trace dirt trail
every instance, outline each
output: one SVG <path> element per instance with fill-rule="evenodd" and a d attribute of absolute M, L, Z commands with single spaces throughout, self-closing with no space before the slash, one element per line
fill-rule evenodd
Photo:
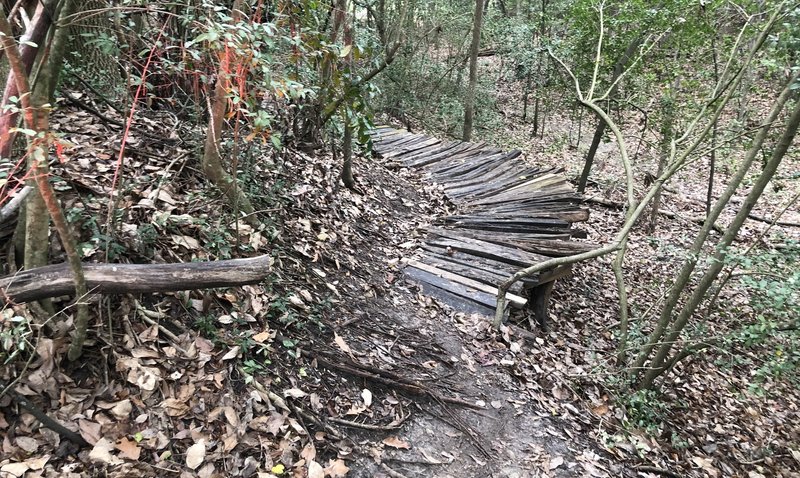
<path fill-rule="evenodd" d="M 341 322 L 349 325 L 335 330 L 359 362 L 394 371 L 424 384 L 430 390 L 444 397 L 454 397 L 481 408 L 473 409 L 428 397 L 417 397 L 407 406 L 411 417 L 397 430 L 381 432 L 352 429 L 352 440 L 361 444 L 361 454 L 351 466 L 352 477 L 393 476 L 391 470 L 407 477 L 458 477 L 619 476 L 622 471 L 608 461 L 585 434 L 587 424 L 560 416 L 563 409 L 548 407 L 552 397 L 542 398 L 541 393 L 549 393 L 520 364 L 537 360 L 531 351 L 539 345 L 531 333 L 527 339 L 512 335 L 501 336 L 492 330 L 488 317 L 454 312 L 422 294 L 417 283 L 402 278 L 402 273 L 393 268 L 381 270 L 380 264 L 395 263 L 399 254 L 408 255 L 410 250 L 398 247 L 407 241 L 394 237 L 390 244 L 377 240 L 364 256 L 377 266 L 371 273 L 370 282 L 376 285 L 376 297 L 361 299 L 350 305 L 350 318 L 342 317 Z M 418 204 L 422 199 L 414 192 L 420 189 L 399 185 L 396 191 L 404 204 Z M 379 166 L 371 167 L 370 180 L 379 183 L 383 180 L 392 180 L 393 173 Z M 413 209 L 396 211 L 395 220 L 414 223 L 423 220 Z M 358 379 L 350 386 L 372 388 L 368 380 Z M 423 181 L 412 175 L 409 180 Z M 375 334 L 376 329 L 389 333 Z M 373 389 L 377 401 L 380 393 Z M 390 387 L 383 392 L 391 394 Z"/>

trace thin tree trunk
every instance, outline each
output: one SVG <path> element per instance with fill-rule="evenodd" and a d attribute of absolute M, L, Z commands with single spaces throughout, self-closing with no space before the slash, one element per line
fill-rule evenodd
<path fill-rule="evenodd" d="M 638 386 L 639 389 L 648 389 L 653 387 L 655 381 L 663 372 L 670 353 L 692 315 L 703 300 L 724 266 L 727 250 L 737 236 L 739 231 L 768 184 L 771 180 L 793 142 L 800 125 L 800 102 L 796 102 L 793 111 L 779 142 L 775 146 L 771 155 L 762 171 L 732 222 L 725 231 L 722 238 L 716 247 L 713 259 L 691 296 L 684 305 L 665 338 L 661 341 L 650 366 Z"/>
<path fill-rule="evenodd" d="M 38 45 L 42 45 L 46 34 L 51 24 L 51 18 L 42 3 L 38 3 L 30 26 L 20 40 L 18 51 L 25 68 L 26 75 L 30 75 L 39 49 Z M 2 110 L 0 114 L 0 157 L 7 158 L 11 156 L 15 134 L 10 130 L 18 125 L 19 114 L 11 110 Z M 1 105 L 3 107 L 8 105 L 11 97 L 18 96 L 18 92 L 14 71 L 9 71 Z"/>
<path fill-rule="evenodd" d="M 231 56 L 235 54 L 226 47 L 219 65 L 213 95 L 209 100 L 209 120 L 203 155 L 201 162 L 202 169 L 207 178 L 219 189 L 224 193 L 231 205 L 246 214 L 247 222 L 253 225 L 257 225 L 258 221 L 254 214 L 254 209 L 248 197 L 238 186 L 237 182 L 226 172 L 220 157 L 220 148 L 223 125 L 227 102 L 226 94 L 231 72 Z M 241 10 L 244 0 L 235 0 L 233 8 L 233 22 L 241 21 Z"/>
<path fill-rule="evenodd" d="M 674 94 L 678 89 L 680 79 L 676 78 L 670 90 L 664 93 L 661 99 L 662 120 L 660 152 L 657 170 L 656 177 L 660 177 L 664 170 L 667 161 L 671 154 L 671 145 L 674 138 L 675 101 Z M 653 199 L 652 203 L 648 227 L 650 234 L 655 230 L 657 223 L 662 193 L 662 188 L 659 187 Z"/>
<path fill-rule="evenodd" d="M 663 306 L 658 320 L 646 343 L 641 349 L 631 367 L 630 378 L 636 380 L 655 347 L 660 344 L 672 320 L 673 314 L 697 264 L 700 254 L 714 224 L 746 176 L 756 157 L 759 153 L 773 124 L 777 119 L 791 95 L 791 86 L 797 79 L 800 72 L 796 72 L 789 81 L 784 89 L 776 100 L 764 124 L 757 133 L 745 156 L 725 190 L 718 199 L 694 240 L 681 269 L 678 273 Z"/>
<path fill-rule="evenodd" d="M 706 200 L 706 217 L 710 213 L 711 209 L 715 176 L 716 160 L 716 153 L 718 133 L 718 122 L 715 122 L 713 126 L 711 140 L 711 148 L 709 164 L 709 173 Z M 714 71 L 714 78 L 715 82 L 719 82 L 719 74 L 716 44 L 716 37 L 712 37 L 712 55 Z"/>
<path fill-rule="evenodd" d="M 579 178 L 577 189 L 579 193 L 584 193 L 595 157 L 595 156 L 606 130 L 607 125 L 602 119 L 598 118 L 598 123 L 596 127 L 591 146 L 586 156 L 583 170 Z M 639 37 L 629 44 L 622 56 L 615 65 L 611 80 L 612 84 L 616 82 L 619 77 L 623 72 L 625 67 L 641 44 L 643 40 Z M 608 96 L 609 100 L 615 96 L 618 89 L 618 83 L 613 87 Z"/>
<path fill-rule="evenodd" d="M 75 360 L 80 357 L 88 325 L 88 306 L 84 299 L 87 289 L 80 258 L 75 242 L 49 179 L 48 159 L 50 146 L 50 137 L 46 134 L 49 129 L 49 108 L 45 106 L 53 92 L 63 65 L 65 46 L 68 40 L 68 28 L 56 25 L 48 55 L 41 57 L 42 67 L 31 95 L 31 85 L 24 70 L 25 66 L 16 49 L 8 22 L 4 14 L 0 11 L 0 31 L 3 35 L 3 43 L 14 71 L 18 90 L 23 103 L 26 126 L 39 134 L 29 140 L 29 173 L 38 190 L 31 195 L 26 206 L 26 269 L 32 269 L 27 260 L 29 250 L 43 251 L 45 262 L 47 257 L 49 222 L 48 214 L 52 218 L 68 259 L 76 293 L 77 310 L 75 320 L 75 335 L 68 351 L 68 360 Z M 60 12 L 63 19 L 71 15 L 74 4 L 73 0 L 66 0 Z M 43 206 L 42 210 L 31 212 L 33 207 Z M 35 237 L 34 233 L 41 233 L 43 237 Z"/>
<path fill-rule="evenodd" d="M 524 123 L 527 119 L 527 114 L 531 81 L 531 70 L 529 66 L 526 69 L 526 80 L 524 89 L 523 102 L 523 109 L 522 120 Z M 535 135 L 535 129 L 534 132 Z"/>
<path fill-rule="evenodd" d="M 471 140 L 473 127 L 474 115 L 475 92 L 477 84 L 477 62 L 480 43 L 482 19 L 484 6 L 482 0 L 476 0 L 473 25 L 472 40 L 470 49 L 469 80 L 468 88 L 466 93 L 464 109 L 464 120 L 462 140 L 466 142 Z"/>
<path fill-rule="evenodd" d="M 344 185 L 351 190 L 355 190 L 355 182 L 352 169 L 352 158 L 353 154 L 352 150 L 353 134 L 352 127 L 349 121 L 348 115 L 345 115 L 344 137 L 342 149 L 343 159 L 343 167 L 341 177 Z"/>

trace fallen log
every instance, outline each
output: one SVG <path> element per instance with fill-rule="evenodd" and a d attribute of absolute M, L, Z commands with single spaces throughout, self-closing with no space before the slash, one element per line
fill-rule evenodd
<path fill-rule="evenodd" d="M 168 292 L 183 290 L 238 286 L 256 283 L 264 279 L 269 274 L 271 258 L 268 254 L 250 258 L 200 262 L 164 264 L 127 264 L 87 263 L 83 264 L 85 279 L 90 293 L 114 294 Z M 20 303 L 73 294 L 75 290 L 72 273 L 68 264 L 62 263 L 19 272 L 13 275 L 0 278 L 0 291 L 7 302 Z"/>

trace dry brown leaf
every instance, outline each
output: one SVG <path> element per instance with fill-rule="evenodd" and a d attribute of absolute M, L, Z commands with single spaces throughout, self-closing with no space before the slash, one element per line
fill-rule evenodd
<path fill-rule="evenodd" d="M 34 438 L 26 436 L 18 436 L 15 440 L 17 446 L 29 454 L 33 453 L 38 449 L 39 445 L 38 441 Z"/>
<path fill-rule="evenodd" d="M 301 458 L 302 458 L 309 462 L 315 459 L 316 455 L 316 449 L 313 444 L 310 442 L 305 445 L 303 449 L 300 453 Z"/>
<path fill-rule="evenodd" d="M 127 417 L 131 414 L 132 410 L 132 404 L 130 399 L 126 399 L 119 402 L 111 409 L 111 413 L 119 420 L 123 419 Z"/>
<path fill-rule="evenodd" d="M 565 459 L 561 456 L 555 456 L 550 459 L 549 464 L 548 466 L 549 470 L 553 470 L 557 468 L 563 464 Z"/>
<path fill-rule="evenodd" d="M 115 465 L 123 463 L 121 459 L 111 454 L 111 452 L 114 448 L 114 444 L 105 438 L 100 438 L 89 453 L 89 458 L 94 462 L 111 465 Z"/>
<path fill-rule="evenodd" d="M 201 439 L 187 449 L 186 456 L 186 466 L 193 470 L 197 469 L 203 462 L 205 458 L 206 452 L 205 440 Z"/>
<path fill-rule="evenodd" d="M 179 417 L 185 415 L 190 409 L 189 405 L 182 400 L 177 399 L 173 398 L 168 398 L 161 402 L 159 406 L 163 408 L 166 414 L 173 417 Z"/>
<path fill-rule="evenodd" d="M 391 436 L 386 438 L 381 442 L 388 446 L 399 449 L 409 449 L 412 447 L 408 443 L 402 440 L 395 436 Z"/>
<path fill-rule="evenodd" d="M 15 463 L 8 463 L 0 466 L 0 474 L 12 476 L 17 477 L 21 477 L 30 469 L 29 465 L 25 462 L 19 462 Z"/>
<path fill-rule="evenodd" d="M 115 448 L 120 451 L 122 457 L 135 461 L 139 459 L 141 453 L 141 449 L 135 441 L 128 440 L 125 436 L 116 443 Z"/>
<path fill-rule="evenodd" d="M 252 337 L 254 341 L 259 342 L 257 343 L 262 343 L 270 339 L 274 336 L 274 335 L 275 334 L 268 329 L 264 331 L 257 334 Z"/>
<path fill-rule="evenodd" d="M 222 361 L 230 360 L 238 357 L 241 349 L 241 347 L 237 345 L 233 347 L 222 357 Z"/>
<path fill-rule="evenodd" d="M 283 392 L 284 397 L 301 398 L 307 396 L 307 393 L 297 388 L 291 388 L 283 391 L 285 392 Z"/>
<path fill-rule="evenodd" d="M 142 366 L 137 359 L 130 357 L 125 357 L 118 360 L 116 366 L 117 371 L 121 371 L 128 370 L 126 378 L 129 383 L 136 385 L 143 390 L 150 391 L 154 390 L 161 378 L 160 370 L 156 368 Z"/>
<path fill-rule="evenodd" d="M 332 478 L 341 478 L 346 476 L 350 469 L 346 465 L 344 461 L 340 459 L 334 460 L 329 460 L 328 465 L 324 470 L 325 474 L 330 476 Z"/>
<path fill-rule="evenodd" d="M 351 356 L 352 352 L 350 348 L 343 338 L 334 332 L 335 337 L 334 341 L 339 348 L 344 352 Z"/>
<path fill-rule="evenodd" d="M 82 436 L 88 443 L 93 444 L 97 443 L 101 437 L 101 424 L 90 420 L 80 419 L 78 423 L 80 433 Z"/>
<path fill-rule="evenodd" d="M 324 478 L 325 474 L 323 467 L 315 461 L 312 460 L 307 463 L 308 478 Z"/>

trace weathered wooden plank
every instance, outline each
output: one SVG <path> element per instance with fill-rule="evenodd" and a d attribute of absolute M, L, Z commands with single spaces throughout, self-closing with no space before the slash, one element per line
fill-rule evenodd
<path fill-rule="evenodd" d="M 392 150 L 397 149 L 403 146 L 417 143 L 424 140 L 427 136 L 423 134 L 410 134 L 398 139 L 391 138 L 388 142 L 380 142 L 383 147 L 390 146 Z"/>
<path fill-rule="evenodd" d="M 576 210 L 584 210 L 589 211 L 587 207 L 582 205 L 577 197 L 567 195 L 562 199 L 553 196 L 552 201 L 548 199 L 544 200 L 534 198 L 530 199 L 523 199 L 519 201 L 503 203 L 498 203 L 478 208 L 481 213 L 491 214 L 496 213 L 498 214 L 520 210 L 537 213 L 541 211 L 542 213 L 555 211 Z"/>
<path fill-rule="evenodd" d="M 552 235 L 538 235 L 514 233 L 506 233 L 499 235 L 479 230 L 461 229 L 456 233 L 460 236 L 517 248 L 550 257 L 562 257 L 590 251 L 600 247 L 595 244 L 571 241 L 568 234 L 562 239 L 551 239 Z M 445 229 L 429 228 L 428 233 L 449 236 L 452 232 Z"/>
<path fill-rule="evenodd" d="M 410 279 L 420 285 L 423 293 L 433 297 L 457 311 L 469 313 L 476 313 L 488 316 L 493 316 L 495 310 L 496 304 L 490 304 L 488 299 L 487 294 L 476 292 L 480 297 L 485 298 L 482 302 L 475 301 L 470 297 L 465 297 L 441 288 L 424 280 L 429 277 L 436 277 L 412 267 L 406 267 L 403 272 L 406 278 Z"/>
<path fill-rule="evenodd" d="M 409 167 L 413 166 L 414 162 L 421 159 L 445 153 L 454 149 L 463 143 L 459 141 L 451 141 L 449 142 L 440 143 L 437 147 L 430 150 L 417 151 L 406 155 L 402 155 L 396 158 L 402 161 Z"/>
<path fill-rule="evenodd" d="M 408 265 L 437 276 L 441 278 L 493 296 L 496 297 L 498 293 L 497 288 L 445 270 L 424 263 L 414 259 L 404 259 Z M 528 300 L 515 294 L 506 293 L 506 299 L 509 303 L 518 308 L 524 307 Z"/>
<path fill-rule="evenodd" d="M 458 178 L 457 180 L 449 181 L 445 186 L 454 190 L 473 186 L 483 184 L 488 188 L 493 187 L 508 187 L 509 182 L 525 180 L 534 177 L 540 173 L 540 169 L 526 166 L 516 161 L 509 161 L 495 168 L 478 170 Z"/>
<path fill-rule="evenodd" d="M 439 153 L 429 155 L 425 155 L 415 160 L 406 162 L 407 166 L 415 168 L 423 168 L 429 165 L 446 159 L 453 155 L 460 154 L 460 153 L 474 148 L 474 145 L 470 143 L 465 143 L 458 143 L 453 147 Z"/>
<path fill-rule="evenodd" d="M 457 157 L 452 157 L 450 162 L 446 163 L 441 163 L 431 168 L 432 172 L 439 177 L 444 178 L 454 178 L 460 175 L 468 172 L 487 164 L 502 164 L 504 153 L 500 150 L 483 148 L 479 149 L 479 154 Z"/>
<path fill-rule="evenodd" d="M 526 267 L 536 263 L 541 262 L 547 259 L 546 257 L 538 254 L 528 252 L 517 248 L 502 246 L 488 242 L 465 237 L 453 237 L 435 236 L 425 241 L 429 244 L 436 245 L 471 254 L 480 257 L 488 258 L 522 267 Z"/>
<path fill-rule="evenodd" d="M 555 236 L 571 235 L 573 237 L 578 237 L 575 230 L 568 227 L 546 227 L 538 225 L 526 225 L 514 224 L 510 225 L 502 222 L 496 222 L 490 223 L 458 223 L 451 226 L 460 229 L 475 229 L 487 231 L 493 231 L 499 233 L 514 233 L 519 232 L 523 233 L 546 234 L 551 234 Z"/>
<path fill-rule="evenodd" d="M 372 137 L 373 147 L 378 148 L 385 150 L 389 150 L 393 141 L 397 141 L 407 137 L 408 133 L 404 131 L 395 130 L 396 131 L 383 134 Z"/>
<path fill-rule="evenodd" d="M 418 141 L 425 137 L 421 134 L 406 134 L 404 135 L 400 135 L 388 136 L 387 138 L 378 140 L 373 142 L 374 146 L 378 147 L 385 153 L 398 148 L 405 144 Z"/>
<path fill-rule="evenodd" d="M 482 178 L 472 181 L 469 185 L 457 187 L 449 184 L 445 189 L 451 195 L 471 200 L 478 200 L 487 197 L 495 196 L 512 187 L 529 180 L 538 175 L 536 171 L 532 169 L 526 170 L 519 170 L 518 168 L 517 173 L 509 172 L 501 177 L 489 179 L 481 180 Z"/>
<path fill-rule="evenodd" d="M 422 141 L 408 145 L 401 146 L 396 148 L 393 148 L 382 155 L 387 159 L 396 158 L 405 154 L 412 153 L 436 146 L 442 142 L 438 138 L 428 137 Z"/>
<path fill-rule="evenodd" d="M 504 168 L 507 167 L 504 162 L 491 161 L 490 163 L 481 163 L 482 158 L 477 157 L 468 159 L 471 162 L 463 164 L 459 169 L 446 173 L 433 173 L 434 178 L 447 189 L 456 189 L 461 186 L 462 181 L 464 183 L 471 181 L 481 183 L 480 178 L 490 175 L 496 167 Z"/>
<path fill-rule="evenodd" d="M 520 161 L 511 161 L 506 169 L 501 175 L 486 179 L 492 179 L 486 183 L 490 183 L 494 187 L 501 187 L 510 182 L 514 182 L 515 185 L 525 181 L 534 179 L 553 172 L 553 168 L 545 168 L 531 167 Z M 509 184 L 505 187 L 512 187 Z"/>
<path fill-rule="evenodd" d="M 436 170 L 444 166 L 456 164 L 460 161 L 467 160 L 479 156 L 483 153 L 485 145 L 482 143 L 477 144 L 467 143 L 463 143 L 467 145 L 466 148 L 456 153 L 448 154 L 436 161 L 426 163 L 423 167 L 429 171 Z"/>
<path fill-rule="evenodd" d="M 534 193 L 542 191 L 542 197 L 551 194 L 571 193 L 572 189 L 563 179 L 557 178 L 550 178 L 549 184 L 545 183 L 532 184 L 523 188 L 516 188 L 512 191 L 507 190 L 490 196 L 478 198 L 469 202 L 470 205 L 478 206 L 495 204 L 501 202 L 506 202 L 524 199 Z"/>
<path fill-rule="evenodd" d="M 556 219 L 571 223 L 586 221 L 588 218 L 588 210 L 579 208 L 565 208 L 562 210 L 545 210 L 534 207 L 520 207 L 512 210 L 500 212 L 485 210 L 469 215 L 460 215 L 448 216 L 446 220 L 456 221 L 464 219 L 479 217 L 502 219 L 507 219 L 521 217 L 530 217 Z"/>
<path fill-rule="evenodd" d="M 511 227 L 516 226 L 523 228 L 535 228 L 540 227 L 545 229 L 550 228 L 565 228 L 569 229 L 571 223 L 558 219 L 548 218 L 528 217 L 524 216 L 496 218 L 488 216 L 473 215 L 475 216 L 461 216 L 457 219 L 445 218 L 445 223 L 460 227 L 467 225 L 476 226 L 472 228 L 480 228 L 481 225 L 502 225 Z"/>
<path fill-rule="evenodd" d="M 506 280 L 520 268 L 518 267 L 458 252 L 448 255 L 445 249 L 430 246 L 421 256 L 420 261 L 448 271 L 495 287 Z M 511 292 L 517 293 L 522 290 L 522 281 L 513 284 Z M 535 277 L 526 280 L 525 282 L 538 282 L 538 273 Z"/>
<path fill-rule="evenodd" d="M 473 255 L 468 252 L 459 251 L 451 248 L 433 243 L 422 243 L 421 249 L 435 258 L 461 264 L 482 271 L 487 271 L 502 275 L 507 278 L 520 269 L 519 264 L 514 264 L 489 258 Z M 538 276 L 532 279 L 538 280 Z"/>

